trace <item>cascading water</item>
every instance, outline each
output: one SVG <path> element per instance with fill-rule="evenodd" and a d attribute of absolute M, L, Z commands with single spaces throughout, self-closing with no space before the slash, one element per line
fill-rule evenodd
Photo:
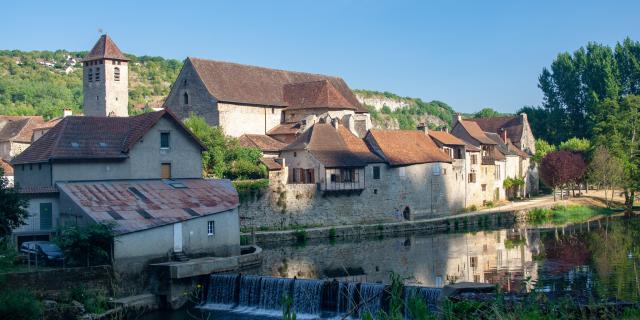
<path fill-rule="evenodd" d="M 343 316 L 348 314 L 353 318 L 359 318 L 370 312 L 374 317 L 382 310 L 385 289 L 385 285 L 376 283 L 332 282 L 320 280 L 277 278 L 252 275 L 211 275 L 206 302 L 202 307 L 206 309 L 227 310 L 234 312 L 265 315 L 276 317 L 281 316 L 282 308 L 282 297 L 286 295 L 292 298 L 292 310 L 302 319 L 319 319 L 338 315 Z M 413 295 L 425 300 L 430 310 L 434 312 L 441 290 L 440 288 L 405 287 L 404 294 L 405 306 Z M 405 307 L 405 315 L 408 319 L 408 308 Z"/>
<path fill-rule="evenodd" d="M 321 313 L 322 296 L 322 292 L 325 281 L 319 280 L 305 280 L 299 279 L 294 282 L 294 292 L 293 296 L 294 306 L 294 312 L 302 314 L 310 314 L 312 315 Z"/>
<path fill-rule="evenodd" d="M 442 290 L 441 288 L 419 287 L 405 286 L 404 295 L 404 302 L 405 308 L 404 312 L 406 320 L 410 318 L 409 303 L 411 298 L 415 296 L 424 301 L 426 304 L 430 312 L 437 312 L 437 307 L 438 301 Z"/>
<path fill-rule="evenodd" d="M 362 283 L 360 287 L 360 296 L 359 311 L 360 317 L 368 313 L 375 317 L 381 309 L 382 303 L 382 299 L 384 291 L 385 286 L 384 284 L 380 284 Z"/>
<path fill-rule="evenodd" d="M 236 282 L 239 275 L 212 275 L 210 278 L 210 283 L 208 291 L 207 300 L 207 304 L 212 305 L 225 306 L 232 307 L 234 303 L 235 292 L 236 288 Z"/>

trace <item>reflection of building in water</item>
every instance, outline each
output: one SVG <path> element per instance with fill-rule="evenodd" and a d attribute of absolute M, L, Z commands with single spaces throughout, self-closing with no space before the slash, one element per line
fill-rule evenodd
<path fill-rule="evenodd" d="M 265 248 L 265 254 L 261 273 L 271 275 L 287 277 L 318 278 L 326 278 L 355 281 L 387 282 L 391 271 L 410 278 L 407 282 L 425 286 L 440 287 L 452 282 L 468 281 L 490 283 L 500 283 L 505 290 L 516 291 L 521 289 L 523 281 L 529 277 L 531 284 L 537 280 L 537 264 L 531 259 L 537 252 L 537 238 L 532 238 L 525 232 L 506 230 L 460 234 L 445 234 L 381 239 L 358 242 L 341 242 L 333 244 L 310 244 L 303 248 Z"/>

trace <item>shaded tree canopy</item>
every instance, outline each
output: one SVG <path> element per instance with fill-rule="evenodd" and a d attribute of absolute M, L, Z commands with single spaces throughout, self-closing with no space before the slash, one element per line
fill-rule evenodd
<path fill-rule="evenodd" d="M 473 118 L 489 118 L 502 116 L 507 115 L 494 110 L 493 108 L 487 107 L 488 108 L 484 108 L 477 112 L 473 114 Z"/>
<path fill-rule="evenodd" d="M 541 160 L 540 167 L 540 177 L 546 185 L 554 188 L 562 186 L 566 184 L 580 180 L 585 173 L 587 167 L 583 156 L 579 153 L 575 153 L 567 151 L 555 151 L 549 153 Z"/>

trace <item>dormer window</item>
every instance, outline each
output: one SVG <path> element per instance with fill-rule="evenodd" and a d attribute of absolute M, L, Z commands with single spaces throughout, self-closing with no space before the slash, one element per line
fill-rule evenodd
<path fill-rule="evenodd" d="M 116 81 L 120 81 L 120 69 L 117 67 L 115 67 L 114 70 L 114 80 Z"/>
<path fill-rule="evenodd" d="M 189 96 L 187 92 L 184 92 L 183 97 L 183 103 L 184 105 L 188 105 L 189 103 Z"/>

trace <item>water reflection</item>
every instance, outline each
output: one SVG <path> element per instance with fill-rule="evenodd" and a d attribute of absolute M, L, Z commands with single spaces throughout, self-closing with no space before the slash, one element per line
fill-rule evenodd
<path fill-rule="evenodd" d="M 504 291 L 515 292 L 534 289 L 558 292 L 576 292 L 604 297 L 613 297 L 626 300 L 637 300 L 640 289 L 640 275 L 637 264 L 640 223 L 638 218 L 608 218 L 565 227 L 539 228 L 522 227 L 488 231 L 427 235 L 415 234 L 404 237 L 366 239 L 347 241 L 309 243 L 304 246 L 278 247 L 264 247 L 264 264 L 256 272 L 265 275 L 284 277 L 315 278 L 373 282 L 386 282 L 391 271 L 410 277 L 406 283 L 435 287 L 441 287 L 449 283 L 467 281 L 499 284 Z"/>

